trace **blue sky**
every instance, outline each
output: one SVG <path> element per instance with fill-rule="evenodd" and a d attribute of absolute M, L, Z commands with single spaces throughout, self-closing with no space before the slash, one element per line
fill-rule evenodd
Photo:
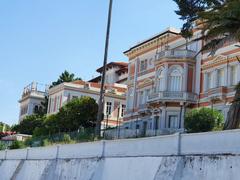
<path fill-rule="evenodd" d="M 0 96 L 0 121 L 11 124 L 17 123 L 18 119 L 19 109 L 18 101 L 20 97 L 24 86 L 33 81 L 48 84 L 57 79 L 60 73 L 67 70 L 86 80 L 96 75 L 95 70 L 102 65 L 108 3 L 108 0 L 23 0 L 12 0 L 10 1 L 0 1 Z M 112 25 L 109 54 L 109 61 L 128 61 L 122 52 L 126 50 L 132 45 L 157 33 L 170 26 L 180 28 L 182 23 L 174 12 L 177 8 L 175 4 L 172 0 L 114 0 L 113 8 Z"/>

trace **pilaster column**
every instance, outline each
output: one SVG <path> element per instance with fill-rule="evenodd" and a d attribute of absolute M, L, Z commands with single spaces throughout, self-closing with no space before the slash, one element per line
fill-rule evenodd
<path fill-rule="evenodd" d="M 237 82 L 239 82 L 240 80 L 240 75 L 239 77 L 240 71 L 240 64 L 238 62 L 237 69 Z"/>
<path fill-rule="evenodd" d="M 184 69 L 183 78 L 183 82 L 182 91 L 186 92 L 187 90 L 188 76 L 188 64 L 186 63 L 184 63 Z"/>
<path fill-rule="evenodd" d="M 155 126 L 154 122 L 155 124 L 154 119 L 154 110 L 152 110 L 151 113 L 152 126 L 152 130 L 154 130 Z"/>
<path fill-rule="evenodd" d="M 166 115 L 166 106 L 163 106 L 161 110 L 163 111 L 161 111 L 160 122 L 160 127 L 161 129 L 166 128 L 166 121 L 165 123 Z"/>
<path fill-rule="evenodd" d="M 164 85 L 166 86 L 163 87 L 164 91 L 167 91 L 168 89 L 168 65 L 166 62 L 164 65 L 165 69 L 164 67 Z"/>
<path fill-rule="evenodd" d="M 232 76 L 231 78 L 231 73 L 232 69 L 231 66 L 228 66 L 227 75 L 228 73 L 227 80 L 227 86 L 231 86 Z"/>
<path fill-rule="evenodd" d="M 228 69 L 226 65 L 224 68 L 224 86 L 228 86 Z"/>
<path fill-rule="evenodd" d="M 139 59 L 136 59 L 135 62 L 135 66 L 134 81 L 133 96 L 133 107 L 134 109 L 137 105 L 136 100 L 137 102 L 137 95 L 136 91 L 138 74 L 138 69 Z"/>

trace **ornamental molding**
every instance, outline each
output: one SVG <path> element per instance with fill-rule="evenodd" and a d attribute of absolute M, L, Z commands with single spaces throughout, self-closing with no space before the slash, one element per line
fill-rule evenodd
<path fill-rule="evenodd" d="M 209 68 L 217 64 L 225 63 L 227 61 L 227 57 L 222 55 L 219 55 L 215 57 L 211 60 L 207 62 L 202 65 L 202 68 L 205 69 Z"/>
<path fill-rule="evenodd" d="M 166 33 L 168 34 L 163 35 L 159 37 L 157 37 L 134 48 L 129 51 L 130 52 L 125 53 L 129 58 L 131 60 L 137 57 L 142 54 L 144 54 L 152 50 L 155 50 L 159 48 L 167 46 L 168 44 L 173 42 L 174 41 L 181 39 L 182 37 L 178 35 L 174 34 Z"/>
<path fill-rule="evenodd" d="M 137 85 L 138 88 L 145 87 L 145 86 L 153 84 L 153 79 L 147 78 L 143 81 L 139 82 L 138 87 Z"/>
<path fill-rule="evenodd" d="M 213 59 L 206 62 L 202 65 L 202 70 L 207 70 L 211 68 L 215 68 L 215 67 L 223 64 L 227 64 L 227 62 L 230 66 L 233 62 L 237 61 L 237 57 L 236 59 L 237 56 L 233 56 L 229 57 L 223 55 L 219 55 L 213 58 Z"/>

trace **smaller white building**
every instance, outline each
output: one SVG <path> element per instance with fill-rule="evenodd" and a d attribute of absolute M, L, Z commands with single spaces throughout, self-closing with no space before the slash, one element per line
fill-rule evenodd
<path fill-rule="evenodd" d="M 27 140 L 27 139 L 32 137 L 32 135 L 22 134 L 12 134 L 14 135 L 9 135 L 1 138 L 3 139 L 0 140 L 5 141 L 23 141 Z"/>
<path fill-rule="evenodd" d="M 38 83 L 34 82 L 32 82 L 32 83 L 25 87 L 21 98 L 19 101 L 20 105 L 19 122 L 21 122 L 25 116 L 31 115 L 34 114 L 34 110 L 43 108 L 42 107 L 42 102 L 46 101 L 45 100 L 45 96 L 49 95 L 48 94 L 48 86 L 42 85 Z"/>
<path fill-rule="evenodd" d="M 128 70 L 128 63 L 122 62 L 111 62 L 106 65 L 106 70 L 105 83 L 108 84 L 112 84 L 116 83 L 121 84 L 127 84 Z M 94 82 L 101 83 L 101 75 L 90 80 L 89 82 Z M 102 74 L 103 70 L 103 67 L 101 67 L 95 71 L 99 72 L 98 73 Z"/>
<path fill-rule="evenodd" d="M 98 104 L 100 89 L 100 83 L 92 82 L 87 82 L 78 80 L 73 82 L 66 82 L 49 89 L 48 115 L 54 114 L 58 112 L 60 108 L 70 101 L 75 98 L 79 98 L 85 96 L 91 97 L 91 98 L 95 99 Z M 105 97 L 104 116 L 103 127 L 109 126 L 111 127 L 119 125 L 122 123 L 125 107 L 126 95 L 125 97 L 126 89 L 126 85 L 114 83 L 112 84 L 107 84 L 105 87 Z"/>

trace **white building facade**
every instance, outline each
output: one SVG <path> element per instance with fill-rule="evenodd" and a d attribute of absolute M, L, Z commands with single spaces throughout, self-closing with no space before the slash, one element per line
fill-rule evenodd
<path fill-rule="evenodd" d="M 22 94 L 20 101 L 19 99 L 20 107 L 19 118 L 19 122 L 21 122 L 24 118 L 25 117 L 29 115 L 33 115 L 36 109 L 37 110 L 43 108 L 42 105 L 43 102 L 45 102 L 45 97 L 48 96 L 48 86 L 42 85 L 38 83 L 34 82 L 32 82 L 32 83 L 25 87 Z"/>
<path fill-rule="evenodd" d="M 48 115 L 54 114 L 58 112 L 60 108 L 73 99 L 82 97 L 86 96 L 95 99 L 98 104 L 100 89 L 100 85 L 99 83 L 79 81 L 80 80 L 72 82 L 67 83 L 63 83 L 54 87 L 49 90 L 49 98 L 48 111 Z M 126 90 L 126 86 L 121 84 L 113 84 L 109 85 L 106 85 L 105 89 L 106 89 L 105 97 L 104 116 L 103 127 L 111 127 L 119 125 L 122 123 L 125 109 L 126 95 L 125 97 Z"/>
<path fill-rule="evenodd" d="M 105 93 L 104 98 L 105 103 L 104 104 L 104 119 L 102 123 L 102 128 L 118 126 L 122 124 L 125 111 L 126 107 L 126 97 L 127 85 L 126 85 L 128 73 L 128 63 L 120 62 L 109 62 L 106 67 Z M 80 81 L 80 80 L 72 82 L 67 83 L 63 83 L 54 87 L 49 90 L 48 115 L 54 114 L 58 112 L 60 108 L 70 101 L 75 98 L 79 98 L 85 96 L 93 98 L 98 104 L 100 93 L 101 75 L 88 81 Z M 101 74 L 103 70 L 103 67 L 101 67 L 96 71 Z"/>

